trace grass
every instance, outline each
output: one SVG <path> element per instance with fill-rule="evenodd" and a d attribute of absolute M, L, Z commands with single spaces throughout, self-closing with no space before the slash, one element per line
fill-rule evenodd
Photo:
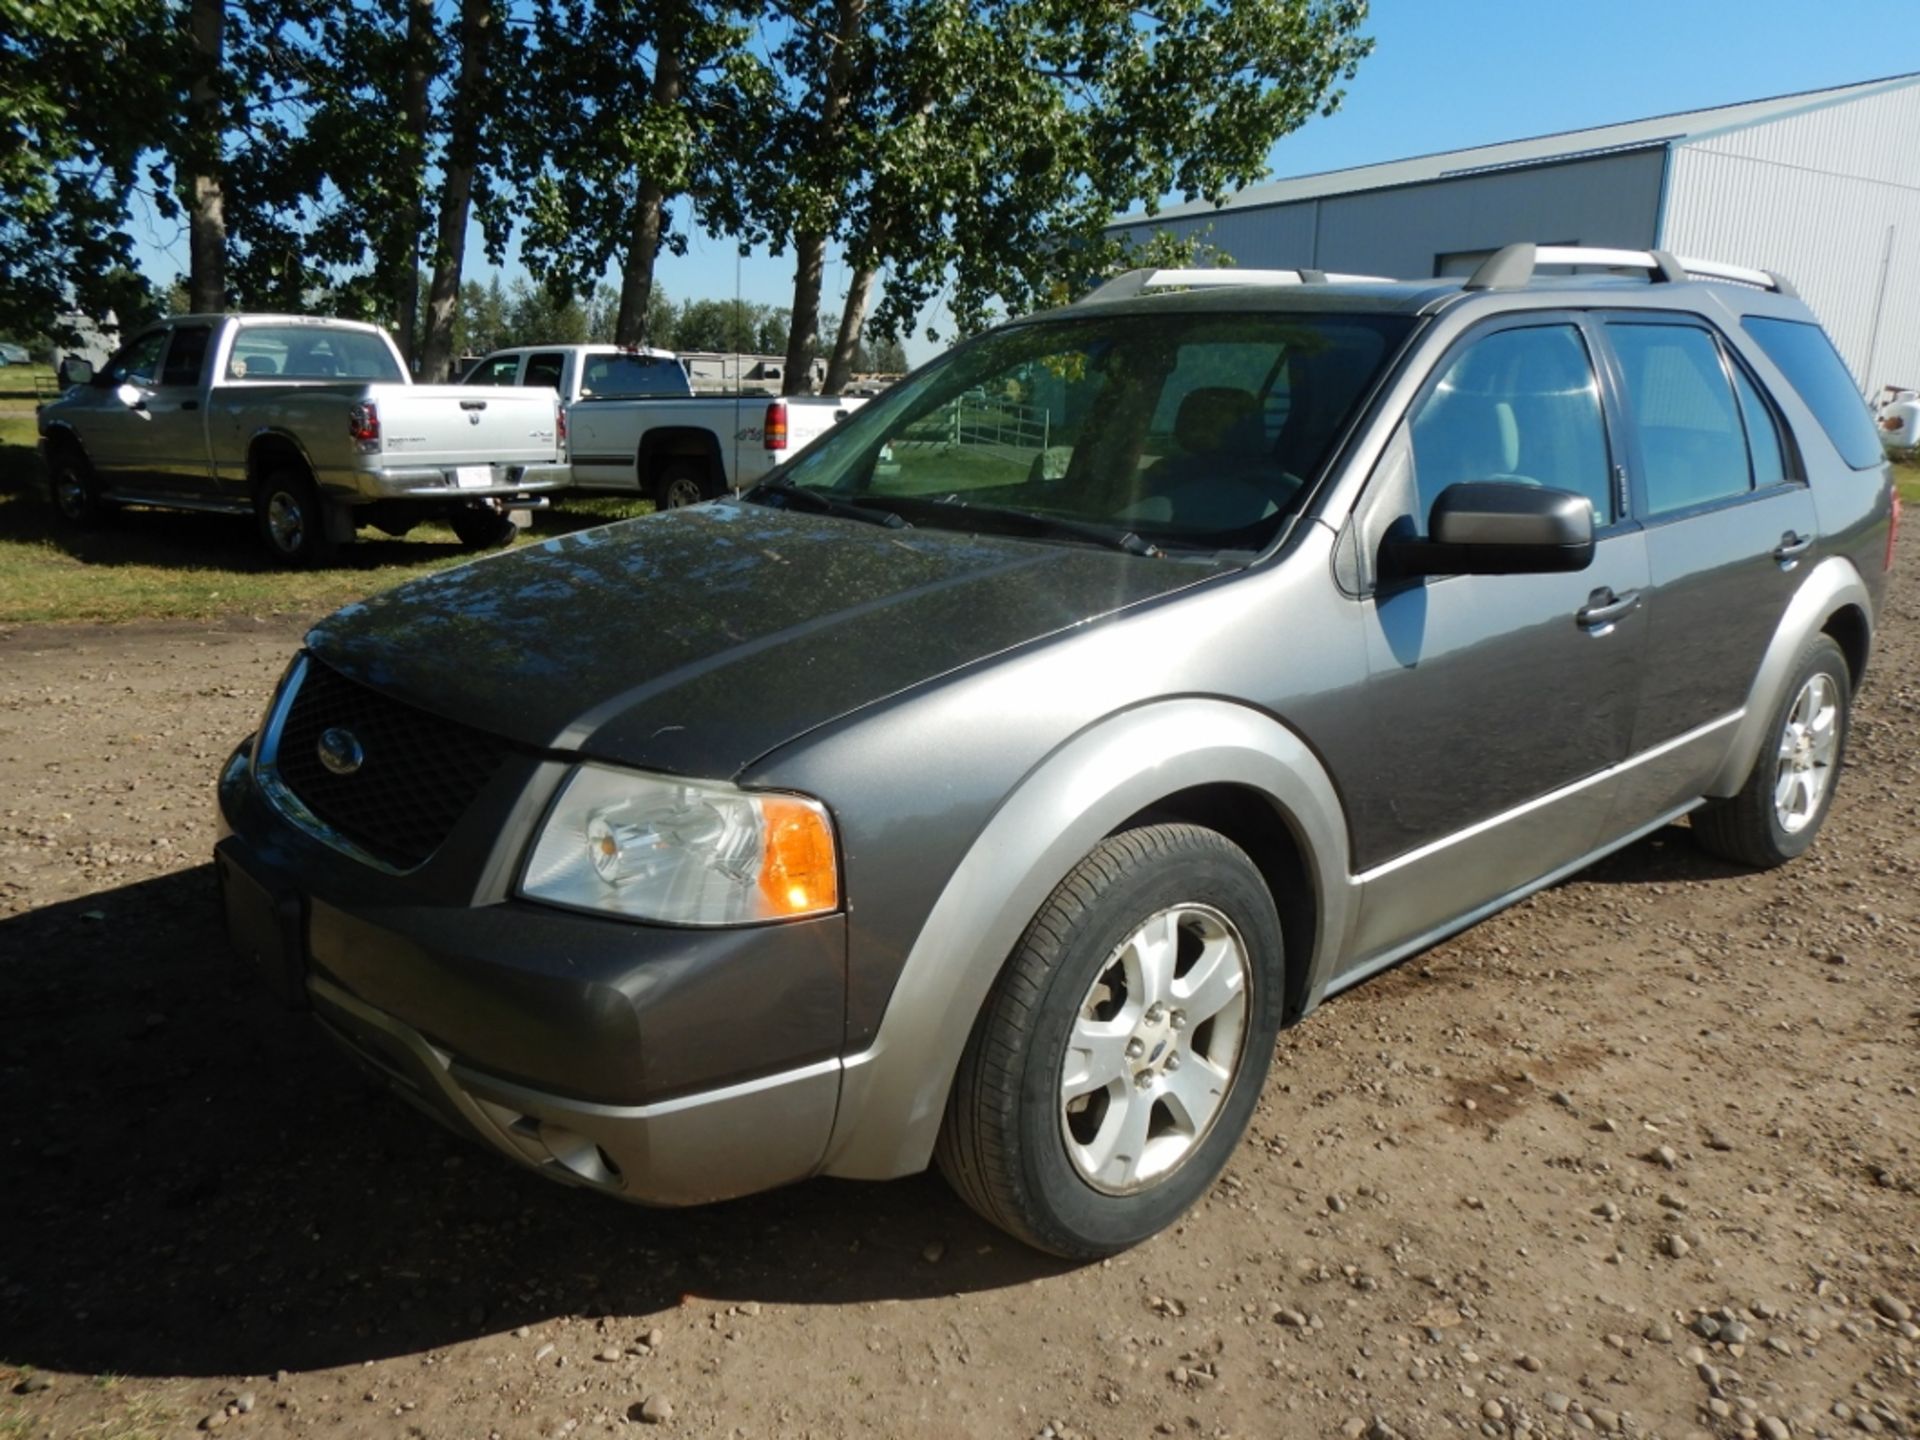
<path fill-rule="evenodd" d="M 1920 505 L 1920 450 L 1895 459 L 1894 470 L 1898 492 L 1903 503 Z"/>
<path fill-rule="evenodd" d="M 248 518 L 131 509 L 97 531 L 77 532 L 61 524 L 46 497 L 44 472 L 34 448 L 31 383 L 14 383 L 19 370 L 0 370 L 0 624 L 178 618 L 199 619 L 225 614 L 317 616 L 378 590 L 470 558 L 447 528 L 425 523 L 403 540 L 375 534 L 343 550 L 336 566 L 310 571 L 286 570 L 271 564 Z M 528 539 L 536 540 L 651 511 L 650 501 L 565 495 L 552 511 L 536 511 Z"/>

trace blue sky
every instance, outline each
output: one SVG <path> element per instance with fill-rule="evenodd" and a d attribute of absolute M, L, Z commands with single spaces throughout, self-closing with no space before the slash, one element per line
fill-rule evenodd
<path fill-rule="evenodd" d="M 1314 120 L 1276 145 L 1270 160 L 1276 178 L 1920 71 L 1920 29 L 1911 0 L 1715 0 L 1689 5 L 1670 0 L 1605 0 L 1594 6 L 1558 0 L 1375 0 L 1367 27 L 1377 46 L 1349 86 L 1338 114 Z M 674 298 L 734 295 L 784 306 L 791 302 L 791 258 L 759 255 L 740 261 L 731 242 L 694 235 L 686 257 L 662 256 L 657 279 Z M 172 244 L 147 247 L 149 273 L 159 279 L 185 267 L 184 236 Z M 847 278 L 844 266 L 829 264 L 823 307 L 829 325 L 838 312 Z M 487 278 L 477 234 L 469 248 L 469 278 Z M 939 348 L 916 339 L 908 347 L 916 364 Z M 1916 146 L 1916 137 L 1889 137 L 1888 143 Z"/>

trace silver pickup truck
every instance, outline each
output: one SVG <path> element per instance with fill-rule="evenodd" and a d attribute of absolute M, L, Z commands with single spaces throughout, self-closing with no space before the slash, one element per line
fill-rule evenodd
<path fill-rule="evenodd" d="M 55 504 L 66 521 L 85 527 L 126 504 L 254 515 L 268 550 L 284 564 L 321 564 L 363 524 L 400 536 L 424 519 L 443 518 L 472 549 L 510 542 L 515 532 L 509 513 L 569 484 L 563 418 L 553 389 L 517 389 L 483 394 L 463 387 L 414 385 L 392 340 L 377 326 L 335 319 L 270 315 L 184 315 L 144 329 L 95 372 L 86 361 L 68 361 L 61 372 L 65 393 L 38 413 L 39 434 Z"/>

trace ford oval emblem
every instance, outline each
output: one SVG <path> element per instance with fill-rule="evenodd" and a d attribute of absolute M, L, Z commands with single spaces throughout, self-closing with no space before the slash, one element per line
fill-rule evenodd
<path fill-rule="evenodd" d="M 361 769 L 365 760 L 365 752 L 360 740 L 349 730 L 342 727 L 332 727 L 323 732 L 317 744 L 317 755 L 325 769 L 336 776 L 351 776 Z"/>

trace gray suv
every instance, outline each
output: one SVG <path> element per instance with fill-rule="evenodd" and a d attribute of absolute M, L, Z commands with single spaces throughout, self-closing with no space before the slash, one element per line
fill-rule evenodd
<path fill-rule="evenodd" d="M 400 1093 L 451 1126 L 552 1177 L 649 1204 L 708 1202 L 818 1175 L 882 1179 L 938 1165 L 979 1213 L 1036 1247 L 1072 1258 L 1107 1255 L 1162 1230 L 1206 1191 L 1246 1129 L 1281 1029 L 1378 971 L 1683 815 L 1708 849 L 1748 866 L 1780 865 L 1809 847 L 1829 810 L 1890 561 L 1898 510 L 1878 438 L 1845 367 L 1807 309 L 1778 277 L 1636 252 L 1541 251 L 1518 245 L 1461 281 L 1376 282 L 1301 273 L 1132 273 L 1070 308 L 1001 326 L 911 375 L 743 497 L 581 533 L 412 582 L 320 623 L 219 783 L 218 868 L 235 945 Z"/>

